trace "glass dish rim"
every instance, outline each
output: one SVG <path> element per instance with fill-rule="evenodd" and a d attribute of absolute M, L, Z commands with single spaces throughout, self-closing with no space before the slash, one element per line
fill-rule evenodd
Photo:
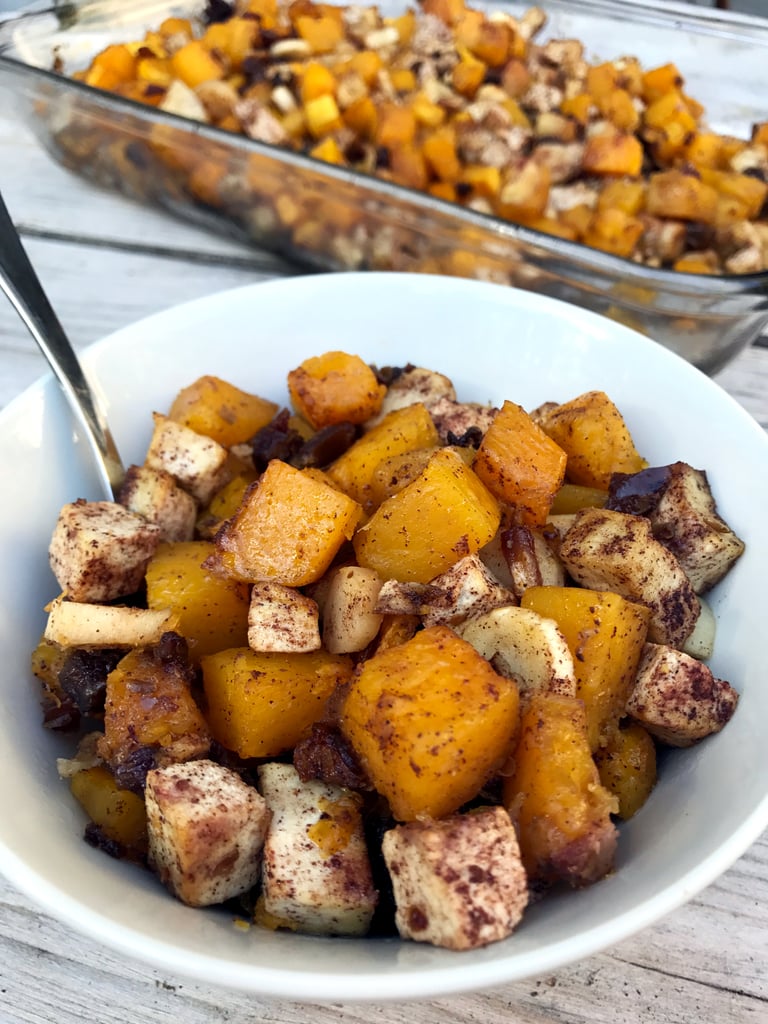
<path fill-rule="evenodd" d="M 565 259 L 578 275 L 595 273 L 600 281 L 610 277 L 630 287 L 655 288 L 668 294 L 732 297 L 763 292 L 768 296 L 768 270 L 743 274 L 705 274 L 655 268 L 567 239 L 493 216 L 363 172 L 338 166 L 311 156 L 174 114 L 86 84 L 49 69 L 29 64 L 4 52 L 10 43 L 4 37 L 18 25 L 50 14 L 61 19 L 62 12 L 90 4 L 95 0 L 71 0 L 60 8 L 48 0 L 28 4 L 0 20 L 0 66 L 29 79 L 61 85 L 94 103 L 100 103 L 112 112 L 187 131 L 215 143 L 277 161 L 311 174 L 323 176 L 352 187 L 363 187 L 371 193 L 371 198 L 383 198 L 418 207 L 421 214 L 455 218 L 459 223 L 496 236 L 501 241 L 518 241 L 527 248 L 522 261 L 536 263 L 530 249 L 543 250 L 543 258 Z M 579 0 L 575 10 L 595 9 L 627 14 L 627 4 L 652 15 L 652 20 L 676 24 L 681 13 L 694 22 L 723 22 L 747 26 L 765 34 L 766 58 L 768 54 L 768 21 L 749 16 L 702 8 L 688 11 L 675 1 L 665 10 L 650 7 L 653 0 Z M 569 0 L 552 0 L 556 4 L 567 6 Z M 161 0 L 155 0 L 154 6 L 162 6 Z"/>

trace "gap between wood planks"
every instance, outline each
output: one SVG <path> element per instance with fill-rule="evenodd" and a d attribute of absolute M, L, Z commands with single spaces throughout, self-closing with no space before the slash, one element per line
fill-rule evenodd
<path fill-rule="evenodd" d="M 279 261 L 278 273 L 284 276 L 294 276 L 325 272 L 309 265 L 290 262 L 278 253 L 255 250 L 253 255 L 244 255 L 205 253 L 154 244 L 147 245 L 134 242 L 123 242 L 118 239 L 104 239 L 83 235 L 39 229 L 20 222 L 16 226 L 21 236 L 39 240 L 79 245 L 95 248 L 107 249 L 174 260 L 183 260 L 201 265 L 228 266 L 237 269 L 257 269 L 262 268 L 275 269 L 275 261 Z M 768 348 L 768 332 L 760 335 L 753 343 L 757 347 Z"/>

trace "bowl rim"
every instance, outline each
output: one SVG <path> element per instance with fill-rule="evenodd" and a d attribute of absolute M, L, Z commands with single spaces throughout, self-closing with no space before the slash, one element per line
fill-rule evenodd
<path fill-rule="evenodd" d="M 246 972 L 240 964 L 190 952 L 116 924 L 107 914 L 90 910 L 27 867 L 0 836 L 0 871 L 52 916 L 95 939 L 156 967 L 245 991 L 297 1001 L 334 1002 L 381 1002 L 434 997 L 489 988 L 560 968 L 605 949 L 647 927 L 687 901 L 727 870 L 768 827 L 768 791 L 723 843 L 679 879 L 636 907 L 579 935 L 578 949 L 569 938 L 526 952 L 491 959 L 485 963 L 463 963 L 461 957 L 423 974 L 418 971 L 399 973 L 356 971 L 326 977 L 287 965 L 282 970 L 250 963 Z M 662 365 L 682 367 L 710 394 L 718 394 L 768 448 L 768 438 L 758 423 L 722 388 L 677 355 L 628 328 L 559 300 L 508 287 L 470 280 L 455 281 L 429 274 L 358 273 L 319 276 L 332 288 L 379 287 L 396 289 L 403 280 L 417 289 L 456 288 L 482 296 L 491 289 L 496 298 L 534 310 L 552 310 L 604 333 L 607 325 L 612 338 L 652 350 Z M 161 331 L 164 323 L 173 323 L 181 309 L 194 318 L 195 312 L 226 305 L 237 292 L 241 298 L 270 289 L 290 292 L 308 281 L 319 282 L 318 274 L 307 277 L 277 278 L 245 285 L 187 302 L 141 319 L 97 341 L 82 353 L 87 369 L 99 355 L 148 324 Z M 0 411 L 0 427 L 6 427 L 32 400 L 49 401 L 57 386 L 52 374 L 47 372 Z M 311 987 L 311 995 L 296 997 L 307 984 Z"/>

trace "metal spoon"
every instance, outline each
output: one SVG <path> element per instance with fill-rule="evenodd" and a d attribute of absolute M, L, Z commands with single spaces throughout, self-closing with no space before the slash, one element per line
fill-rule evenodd
<path fill-rule="evenodd" d="M 0 287 L 15 308 L 50 365 L 84 434 L 94 458 L 94 465 L 107 498 L 112 501 L 124 478 L 125 470 L 104 414 L 88 382 L 75 352 L 47 297 L 26 253 L 0 194 Z"/>

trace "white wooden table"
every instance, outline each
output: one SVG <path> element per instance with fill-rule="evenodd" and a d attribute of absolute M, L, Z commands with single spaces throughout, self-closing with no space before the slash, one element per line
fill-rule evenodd
<path fill-rule="evenodd" d="M 664 921 L 607 952 L 566 969 L 489 992 L 424 1003 L 365 1007 L 345 1005 L 315 1006 L 265 1001 L 192 983 L 123 959 L 74 934 L 40 911 L 31 900 L 0 879 L 0 1024 L 171 1024 L 250 1024 L 257 1021 L 344 1024 L 366 1021 L 381 1024 L 494 1024 L 511 1021 L 527 1024 L 652 1024 L 768 1024 L 768 832 L 715 884 Z M 0 187 L 34 264 L 76 347 L 81 347 L 143 316 L 194 297 L 265 278 L 297 272 L 268 255 L 236 246 L 107 194 L 95 192 L 50 161 L 33 139 L 0 114 Z M 0 302 L 0 407 L 46 370 L 42 359 L 8 305 Z M 768 346 L 755 346 L 719 376 L 722 384 L 768 429 Z M 5 500 L 13 500 L 5 482 Z"/>

